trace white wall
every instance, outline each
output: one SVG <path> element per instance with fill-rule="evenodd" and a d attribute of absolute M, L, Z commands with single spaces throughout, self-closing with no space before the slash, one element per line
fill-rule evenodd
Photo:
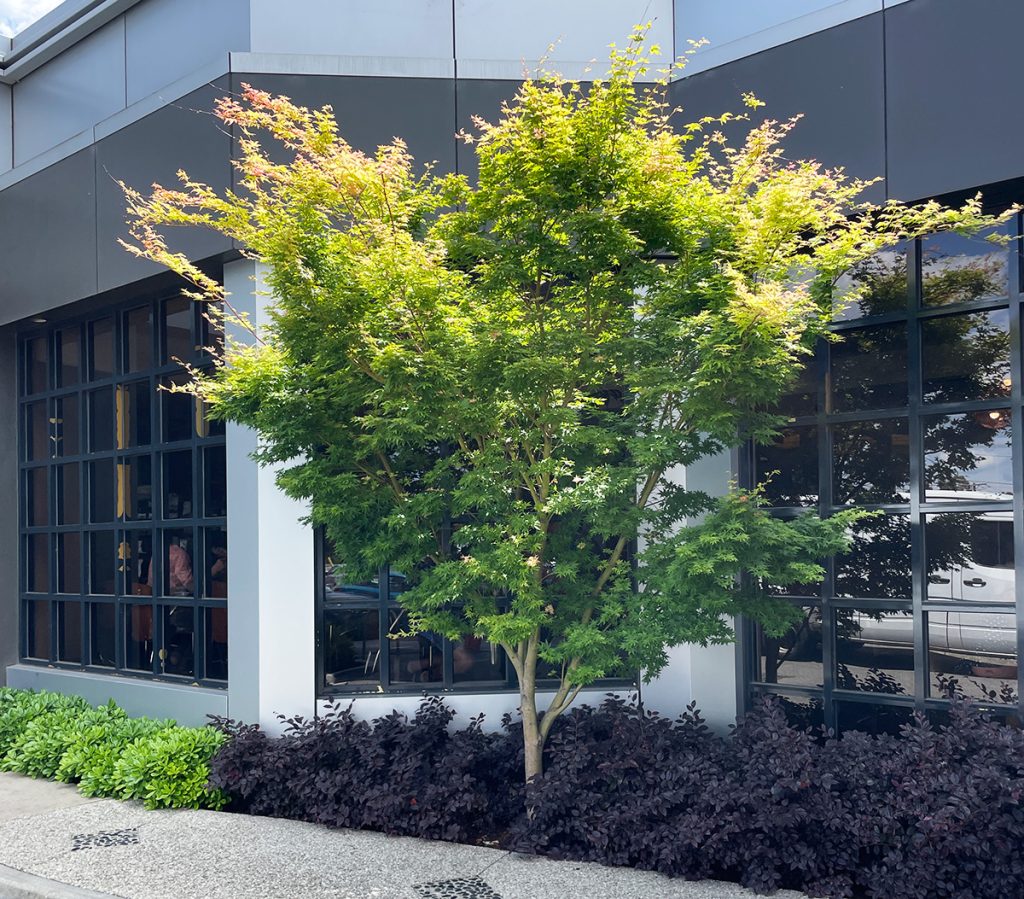
<path fill-rule="evenodd" d="M 13 140 L 12 117 L 12 87 L 5 85 L 0 85 L 0 173 L 9 170 L 13 164 Z"/>

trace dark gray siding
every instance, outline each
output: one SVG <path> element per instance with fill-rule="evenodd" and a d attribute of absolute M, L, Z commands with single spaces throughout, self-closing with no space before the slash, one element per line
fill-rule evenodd
<path fill-rule="evenodd" d="M 741 95 L 749 91 L 767 104 L 752 115 L 757 122 L 766 118 L 783 120 L 795 115 L 804 116 L 786 142 L 788 157 L 817 159 L 828 167 L 844 166 L 850 175 L 866 179 L 885 176 L 883 15 L 875 14 L 677 81 L 671 87 L 672 102 L 683 107 L 682 122 L 705 116 L 744 111 Z M 749 126 L 739 123 L 726 130 L 732 137 L 741 136 Z M 872 199 L 882 199 L 882 186 L 872 190 Z"/>

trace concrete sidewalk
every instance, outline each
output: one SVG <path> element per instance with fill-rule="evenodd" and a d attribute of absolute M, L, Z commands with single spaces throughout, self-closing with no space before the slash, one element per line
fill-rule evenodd
<path fill-rule="evenodd" d="M 432 899 L 732 899 L 750 899 L 754 894 L 735 885 L 713 881 L 687 882 L 635 870 L 522 856 L 494 849 L 381 835 L 376 833 L 329 829 L 300 822 L 205 811 L 145 811 L 140 805 L 109 800 L 86 800 L 70 787 L 0 773 L 0 899 L 232 899 Z M 777 893 L 781 896 L 806 898 L 796 893 Z"/>

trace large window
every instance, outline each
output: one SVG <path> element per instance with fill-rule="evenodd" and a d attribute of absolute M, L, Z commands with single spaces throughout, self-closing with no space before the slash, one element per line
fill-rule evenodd
<path fill-rule="evenodd" d="M 793 417 L 772 445 L 752 447 L 747 472 L 759 480 L 771 475 L 769 495 L 781 518 L 812 507 L 824 515 L 854 503 L 880 512 L 860 525 L 850 554 L 830 562 L 823 585 L 770 585 L 800 610 L 800 620 L 783 639 L 771 639 L 746 623 L 742 662 L 751 693 L 778 693 L 796 720 L 839 728 L 894 730 L 916 709 L 942 709 L 951 697 L 964 697 L 1017 715 L 1019 708 L 1017 593 L 1022 561 L 1021 455 L 1012 436 L 1021 419 L 1020 271 L 1015 240 L 1008 249 L 978 238 L 942 235 L 883 252 L 851 273 L 839 286 L 867 288 L 857 302 L 838 314 L 835 328 L 842 341 L 824 343 L 782 410 Z"/>
<path fill-rule="evenodd" d="M 208 421 L 192 396 L 167 389 L 183 382 L 182 363 L 211 364 L 207 349 L 217 337 L 198 304 L 178 295 L 108 309 L 101 315 L 46 325 L 22 336 L 20 348 L 20 480 L 22 657 L 25 661 L 223 686 L 227 679 L 227 599 L 226 474 L 223 424 Z"/>

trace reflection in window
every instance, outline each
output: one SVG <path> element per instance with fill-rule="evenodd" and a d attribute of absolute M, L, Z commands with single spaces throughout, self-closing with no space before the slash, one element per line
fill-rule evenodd
<path fill-rule="evenodd" d="M 117 448 L 126 448 L 150 445 L 151 439 L 151 412 L 152 390 L 148 379 L 118 386 L 116 390 L 117 438 Z"/>
<path fill-rule="evenodd" d="M 204 465 L 203 481 L 204 501 L 204 516 L 209 517 L 222 517 L 226 515 L 227 497 L 225 446 L 206 448 L 203 453 Z"/>
<path fill-rule="evenodd" d="M 25 494 L 27 510 L 26 523 L 30 526 L 41 526 L 49 524 L 49 514 L 48 467 L 28 469 L 25 473 Z"/>
<path fill-rule="evenodd" d="M 921 322 L 922 351 L 923 399 L 928 402 L 949 402 L 1001 398 L 1009 395 L 1011 385 L 1008 316 L 1006 309 L 989 312 L 941 316 Z"/>
<path fill-rule="evenodd" d="M 205 646 L 206 666 L 206 678 L 224 681 L 228 680 L 228 620 L 227 609 L 223 608 L 204 608 L 206 642 Z"/>
<path fill-rule="evenodd" d="M 205 552 L 205 576 L 203 588 L 205 596 L 219 598 L 228 598 L 228 565 L 227 534 L 226 529 L 219 527 L 211 527 L 204 530 Z"/>
<path fill-rule="evenodd" d="M 109 387 L 89 392 L 89 452 L 103 452 L 114 449 L 114 413 L 113 396 Z"/>
<path fill-rule="evenodd" d="M 34 534 L 27 537 L 27 591 L 38 593 L 46 593 L 50 592 L 49 561 L 50 539 L 48 534 Z"/>
<path fill-rule="evenodd" d="M 980 513 L 961 512 L 925 516 L 925 543 L 927 563 L 927 599 L 934 601 L 955 601 L 989 603 L 1014 603 L 1015 589 L 1012 511 L 1008 510 Z"/>
<path fill-rule="evenodd" d="M 113 319 L 106 318 L 90 323 L 88 327 L 89 343 L 89 374 L 90 380 L 96 380 L 112 376 L 114 371 L 113 332 Z"/>
<path fill-rule="evenodd" d="M 379 612 L 375 610 L 364 609 L 352 610 L 340 608 L 325 609 L 324 622 L 324 660 L 325 680 L 327 685 L 355 684 L 375 684 L 380 682 L 379 668 L 381 652 Z"/>
<path fill-rule="evenodd" d="M 874 735 L 900 736 L 903 727 L 911 723 L 913 716 L 913 707 L 908 705 L 901 706 L 881 705 L 852 701 L 835 703 L 837 727 L 839 733 L 850 731 L 858 731 Z"/>
<path fill-rule="evenodd" d="M 26 448 L 25 457 L 27 461 L 41 461 L 49 459 L 51 455 L 51 444 L 47 408 L 45 400 L 24 405 Z"/>
<path fill-rule="evenodd" d="M 124 505 L 120 512 L 123 517 L 130 520 L 149 520 L 153 517 L 152 474 L 152 458 L 148 455 L 128 457 L 118 463 L 118 475 L 120 488 L 123 492 Z"/>
<path fill-rule="evenodd" d="M 57 619 L 58 633 L 57 658 L 61 661 L 76 663 L 82 663 L 82 604 L 78 602 L 62 602 L 57 604 Z"/>
<path fill-rule="evenodd" d="M 63 533 L 57 535 L 57 592 L 67 594 L 79 594 L 81 590 L 81 540 L 79 532 Z"/>
<path fill-rule="evenodd" d="M 758 669 L 754 679 L 764 683 L 786 685 L 820 686 L 824 683 L 823 678 L 820 610 L 816 608 L 800 609 L 801 617 L 782 637 L 768 636 L 759 625 L 756 629 L 756 638 Z"/>
<path fill-rule="evenodd" d="M 132 604 L 124 607 L 125 637 L 125 668 L 136 670 L 151 671 L 153 667 L 153 607 L 149 605 L 140 605 Z"/>
<path fill-rule="evenodd" d="M 179 297 L 165 301 L 162 308 L 164 324 L 164 352 L 163 359 L 165 363 L 189 358 L 193 352 L 193 343 L 191 326 L 192 318 L 192 301 L 187 297 Z"/>
<path fill-rule="evenodd" d="M 116 500 L 114 463 L 112 459 L 101 459 L 103 460 L 88 463 L 89 479 L 89 521 L 95 523 L 105 523 L 114 521 L 116 507 Z"/>
<path fill-rule="evenodd" d="M 89 593 L 96 595 L 113 595 L 115 591 L 115 573 L 117 566 L 116 538 L 113 531 L 95 531 L 89 535 L 90 554 L 89 561 Z"/>
<path fill-rule="evenodd" d="M 927 615 L 928 625 L 928 662 L 931 695 L 939 697 L 998 703 L 1017 704 L 1017 638 L 1016 615 L 1012 613 L 976 613 L 957 611 L 929 611 Z"/>
<path fill-rule="evenodd" d="M 926 306 L 938 306 L 1006 296 L 1008 292 L 1008 255 L 1006 247 L 986 240 L 981 236 L 964 236 L 950 232 L 930 236 L 922 241 L 921 275 L 922 279 L 922 303 Z"/>
<path fill-rule="evenodd" d="M 191 517 L 193 509 L 192 452 L 188 450 L 163 453 L 164 471 L 164 518 L 171 519 Z"/>
<path fill-rule="evenodd" d="M 837 504 L 858 503 L 905 503 L 909 501 L 910 462 L 908 422 L 903 418 L 891 419 L 880 419 L 836 425 L 832 429 L 833 502 Z"/>
<path fill-rule="evenodd" d="M 57 366 L 58 386 L 65 387 L 77 385 L 81 377 L 81 334 L 78 326 L 57 332 Z"/>
<path fill-rule="evenodd" d="M 194 608 L 190 606 L 174 606 L 163 608 L 163 642 L 159 655 L 161 669 L 164 674 L 194 677 L 195 641 Z"/>
<path fill-rule="evenodd" d="M 471 634 L 452 644 L 453 674 L 455 683 L 471 683 L 504 682 L 506 678 L 503 650 L 495 644 Z"/>
<path fill-rule="evenodd" d="M 852 536 L 852 547 L 850 552 L 843 555 L 836 561 L 836 593 L 840 596 L 863 598 L 899 598 L 910 597 L 912 588 L 911 565 L 911 540 L 909 520 L 906 515 L 882 515 L 867 519 L 859 524 Z"/>
<path fill-rule="evenodd" d="M 883 250 L 852 268 L 839 279 L 833 292 L 835 309 L 834 320 L 838 321 L 907 310 L 908 303 L 907 252 L 905 246 Z"/>
<path fill-rule="evenodd" d="M 120 549 L 121 566 L 125 576 L 125 594 L 137 596 L 153 596 L 153 541 L 150 531 L 128 531 L 123 534 Z"/>
<path fill-rule="evenodd" d="M 166 443 L 191 439 L 194 422 L 194 399 L 189 393 L 175 392 L 168 388 L 185 385 L 188 379 L 184 376 L 175 376 L 165 380 L 164 387 L 160 392 L 163 408 L 163 439 Z"/>
<path fill-rule="evenodd" d="M 25 603 L 28 640 L 25 653 L 32 658 L 47 660 L 50 658 L 51 630 L 50 605 L 48 601 L 32 601 Z"/>
<path fill-rule="evenodd" d="M 54 419 L 56 455 L 63 456 L 71 456 L 78 455 L 80 451 L 80 433 L 79 402 L 78 395 L 58 398 L 55 402 L 55 415 Z"/>
<path fill-rule="evenodd" d="M 1006 408 L 961 414 L 923 417 L 925 500 L 929 502 L 971 501 L 1008 499 L 1012 497 L 1012 454 L 1010 410 Z"/>
<path fill-rule="evenodd" d="M 779 413 L 787 416 L 794 417 L 813 415 L 817 412 L 818 385 L 820 378 L 816 360 L 812 357 L 806 357 L 805 362 L 795 382 L 790 389 L 779 401 L 777 405 Z"/>
<path fill-rule="evenodd" d="M 66 464 L 56 468 L 57 484 L 57 523 L 61 525 L 77 524 L 81 522 L 80 468 L 78 463 Z"/>
<path fill-rule="evenodd" d="M 91 638 L 90 645 L 91 665 L 96 666 L 113 668 L 116 664 L 116 613 L 114 603 L 90 603 L 90 630 Z"/>
<path fill-rule="evenodd" d="M 909 611 L 886 611 L 871 609 L 836 609 L 835 614 L 836 650 L 837 667 L 836 685 L 840 689 L 896 695 L 914 696 L 914 638 L 913 613 Z"/>
<path fill-rule="evenodd" d="M 152 367 L 153 356 L 152 351 L 153 319 L 151 307 L 148 305 L 125 313 L 124 320 L 125 367 L 125 372 L 137 372 Z"/>
<path fill-rule="evenodd" d="M 408 635 L 408 619 L 404 612 L 394 610 L 389 613 L 389 626 L 388 630 L 390 667 L 390 679 L 392 683 L 436 683 L 443 680 L 444 641 L 435 635 L 427 633 Z"/>
<path fill-rule="evenodd" d="M 816 504 L 818 500 L 818 461 L 817 428 L 813 426 L 787 427 L 780 432 L 772 445 L 757 445 L 756 450 L 756 467 L 758 480 L 762 482 L 770 477 L 765 494 L 773 506 L 806 506 Z"/>
<path fill-rule="evenodd" d="M 49 385 L 49 358 L 47 338 L 39 337 L 25 342 L 25 392 L 29 394 L 39 393 L 48 389 Z"/>
<path fill-rule="evenodd" d="M 907 348 L 906 325 L 900 324 L 843 331 L 841 340 L 830 347 L 831 363 L 831 405 L 828 411 L 839 412 L 900 407 L 907 405 Z"/>

